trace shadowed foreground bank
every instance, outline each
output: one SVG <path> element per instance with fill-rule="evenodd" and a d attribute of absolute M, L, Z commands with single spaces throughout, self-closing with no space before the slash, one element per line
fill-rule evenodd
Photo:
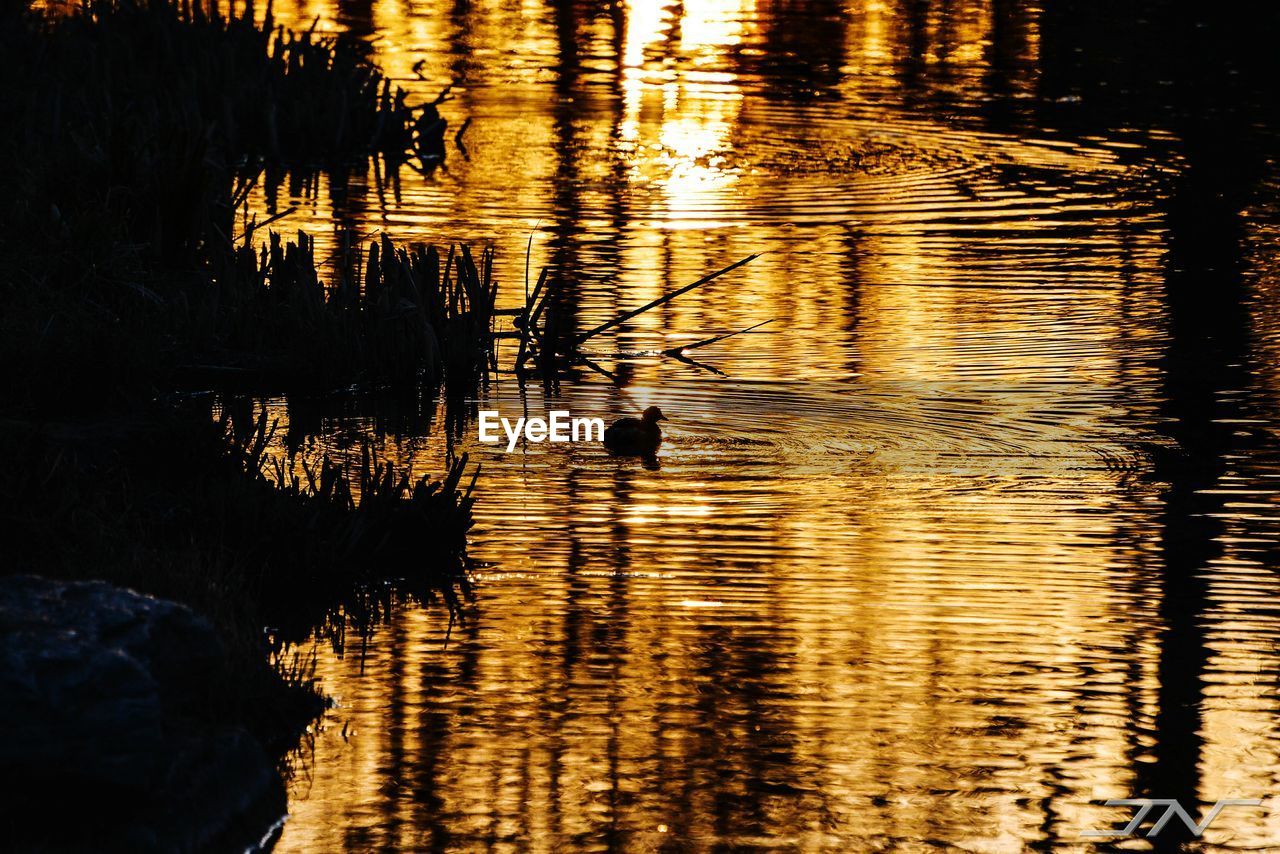
<path fill-rule="evenodd" d="M 0 763 L 10 779 L 23 782 L 7 791 L 0 826 L 9 850 L 108 850 L 149 851 L 246 850 L 263 839 L 284 813 L 283 787 L 267 753 L 246 730 L 223 717 L 220 690 L 227 677 L 227 653 L 210 624 L 186 608 L 97 582 L 60 582 L 28 576 L 0 577 L 0 681 L 5 699 L 0 715 L 6 738 L 0 746 Z"/>

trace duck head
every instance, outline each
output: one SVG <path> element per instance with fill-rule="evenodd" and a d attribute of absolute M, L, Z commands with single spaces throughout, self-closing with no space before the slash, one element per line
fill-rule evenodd
<path fill-rule="evenodd" d="M 659 407 L 655 406 L 650 406 L 642 413 L 642 421 L 648 424 L 655 424 L 659 421 L 666 419 Z"/>

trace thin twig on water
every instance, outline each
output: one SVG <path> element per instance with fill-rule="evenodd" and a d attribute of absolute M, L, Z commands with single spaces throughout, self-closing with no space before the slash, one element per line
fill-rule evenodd
<path fill-rule="evenodd" d="M 578 335 L 573 342 L 574 347 L 580 346 L 591 338 L 647 311 L 664 304 L 679 296 L 716 279 L 759 257 L 759 253 L 754 253 L 728 266 L 710 274 L 631 311 L 625 312 L 585 333 Z"/>
<path fill-rule="evenodd" d="M 677 357 L 685 351 L 695 349 L 719 342 L 735 336 L 751 332 L 776 320 L 770 319 L 746 328 L 732 332 L 719 335 L 688 344 L 664 350 L 662 354 Z"/>

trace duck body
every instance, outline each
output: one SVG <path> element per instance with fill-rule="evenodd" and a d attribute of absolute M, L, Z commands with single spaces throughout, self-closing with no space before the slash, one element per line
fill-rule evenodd
<path fill-rule="evenodd" d="M 603 440 L 604 446 L 611 454 L 619 456 L 653 456 L 661 445 L 662 435 L 658 422 L 665 419 L 660 409 L 655 406 L 647 408 L 640 418 L 622 418 L 612 424 L 605 430 Z"/>

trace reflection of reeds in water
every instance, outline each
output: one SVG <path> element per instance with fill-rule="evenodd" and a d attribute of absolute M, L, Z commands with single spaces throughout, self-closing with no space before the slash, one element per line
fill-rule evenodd
<path fill-rule="evenodd" d="M 238 424 L 223 411 L 222 428 L 229 456 L 259 489 L 256 504 L 235 514 L 279 535 L 288 552 L 264 560 L 267 567 L 287 566 L 293 569 L 264 585 L 269 615 L 277 627 L 272 655 L 281 653 L 280 643 L 297 640 L 313 632 L 341 650 L 349 627 L 362 636 L 390 613 L 397 598 L 423 603 L 441 599 L 455 617 L 460 613 L 460 596 L 469 592 L 467 542 L 480 467 L 476 466 L 464 486 L 468 463 L 466 453 L 451 462 L 443 478 L 417 477 L 377 459 L 367 443 L 362 446 L 359 463 L 353 466 L 337 462 L 326 454 L 317 459 L 272 456 L 275 429 L 264 408 L 249 425 Z"/>
<path fill-rule="evenodd" d="M 467 460 L 460 457 L 440 479 L 413 478 L 366 454 L 350 469 L 326 458 L 289 465 L 270 460 L 271 431 L 263 414 L 247 425 L 201 418 L 104 417 L 56 423 L 14 418 L 0 419 L 0 444 L 11 458 L 0 469 L 0 538 L 7 546 L 6 572 L 32 572 L 60 578 L 99 578 L 188 604 L 214 621 L 234 657 L 234 674 L 216 687 L 231 716 L 241 717 L 266 739 L 280 738 L 316 709 L 307 692 L 289 691 L 263 670 L 263 625 L 274 626 L 272 654 L 289 686 L 308 688 L 306 670 L 278 657 L 281 641 L 300 639 L 314 630 L 340 645 L 349 625 L 361 631 L 385 615 L 397 596 L 423 602 L 442 600 L 453 614 L 468 588 L 466 538 L 471 525 L 475 471 L 465 483 Z"/>
<path fill-rule="evenodd" d="M 317 551 L 305 562 L 315 570 L 309 579 L 289 578 L 287 584 L 291 589 L 301 580 L 330 587 L 335 580 L 345 587 L 353 580 L 368 582 L 387 578 L 403 582 L 407 591 L 427 595 L 441 594 L 452 607 L 457 603 L 456 593 L 466 585 L 466 535 L 472 525 L 473 491 L 480 471 L 477 466 L 466 486 L 462 484 L 468 461 L 466 454 L 453 461 L 443 479 L 414 478 L 390 464 L 377 460 L 368 445 L 363 446 L 359 464 L 350 468 L 325 455 L 316 460 L 270 456 L 274 433 L 264 408 L 248 429 L 234 430 L 224 416 L 223 427 L 229 454 L 254 482 L 270 485 L 270 500 L 295 516 L 296 527 L 309 531 L 308 547 Z"/>

